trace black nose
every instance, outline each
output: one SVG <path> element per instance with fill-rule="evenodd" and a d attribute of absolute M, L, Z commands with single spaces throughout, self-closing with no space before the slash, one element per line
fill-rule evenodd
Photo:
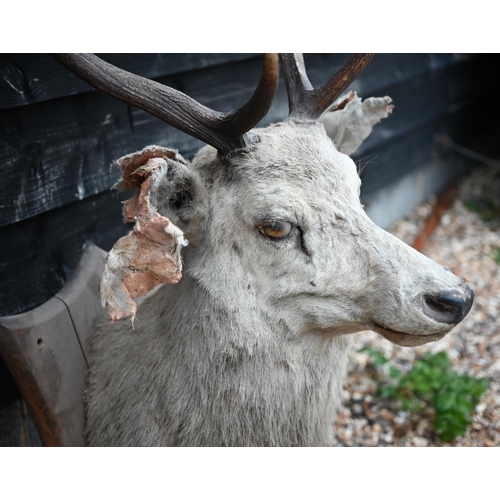
<path fill-rule="evenodd" d="M 444 291 L 434 295 L 424 294 L 424 299 L 423 310 L 426 315 L 439 322 L 449 324 L 457 324 L 465 318 L 472 306 L 474 298 L 474 293 L 468 284 L 463 284 L 462 291 L 454 290 Z"/>

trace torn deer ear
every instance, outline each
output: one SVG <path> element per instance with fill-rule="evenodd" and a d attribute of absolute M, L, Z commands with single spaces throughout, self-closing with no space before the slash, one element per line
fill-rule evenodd
<path fill-rule="evenodd" d="M 135 222 L 133 230 L 115 244 L 108 254 L 100 286 L 102 304 L 107 308 L 111 321 L 130 316 L 133 323 L 137 307 L 133 299 L 143 296 L 161 284 L 178 282 L 181 277 L 182 263 L 180 254 L 182 247 L 187 245 L 183 232 L 176 224 L 177 220 L 188 227 L 192 221 L 187 215 L 194 213 L 193 203 L 199 183 L 195 175 L 188 168 L 188 164 L 176 151 L 156 146 L 151 146 L 120 159 L 116 163 L 122 172 L 122 179 L 113 187 L 118 190 L 126 190 L 137 189 L 137 193 L 123 204 L 124 222 Z"/>
<path fill-rule="evenodd" d="M 350 155 L 355 152 L 372 131 L 373 126 L 391 114 L 394 107 L 391 103 L 392 99 L 387 96 L 380 98 L 370 97 L 363 102 L 361 98 L 357 96 L 356 92 L 352 91 L 338 99 L 323 113 L 319 120 L 323 123 L 327 134 L 333 141 L 338 151 Z"/>
<path fill-rule="evenodd" d="M 112 188 L 120 191 L 133 189 L 139 187 L 144 180 L 145 173 L 154 166 L 151 176 L 151 181 L 148 189 L 149 203 L 163 216 L 167 217 L 184 232 L 191 245 L 195 245 L 200 238 L 201 224 L 204 212 L 203 208 L 206 197 L 206 190 L 198 172 L 193 169 L 188 161 L 183 158 L 177 151 L 157 146 L 148 146 L 141 151 L 122 157 L 115 162 L 123 173 L 123 178 Z M 135 197 L 124 203 L 124 216 L 125 222 L 131 221 L 128 211 L 134 214 Z"/>

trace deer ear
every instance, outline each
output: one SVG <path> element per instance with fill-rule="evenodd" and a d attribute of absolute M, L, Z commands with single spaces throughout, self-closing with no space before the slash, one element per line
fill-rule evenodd
<path fill-rule="evenodd" d="M 182 262 L 180 254 L 182 247 L 187 245 L 184 235 L 184 231 L 193 231 L 201 219 L 201 211 L 197 210 L 195 200 L 201 196 L 199 190 L 203 187 L 197 175 L 188 168 L 189 164 L 175 151 L 155 146 L 151 146 L 138 152 L 119 159 L 116 163 L 122 171 L 123 177 L 113 188 L 120 190 L 138 189 L 137 193 L 123 204 L 123 211 L 125 222 L 135 222 L 134 228 L 129 234 L 119 239 L 108 254 L 100 286 L 101 298 L 103 304 L 107 309 L 112 321 L 125 317 L 130 316 L 133 322 L 137 308 L 133 299 L 143 296 L 162 283 L 176 283 L 181 278 Z"/>
<path fill-rule="evenodd" d="M 333 141 L 338 151 L 350 155 L 355 152 L 372 131 L 373 126 L 391 114 L 394 107 L 391 103 L 392 99 L 387 96 L 380 98 L 370 97 L 363 102 L 361 98 L 357 96 L 356 92 L 352 91 L 338 99 L 323 113 L 319 120 L 323 123 L 327 134 Z"/>
<path fill-rule="evenodd" d="M 147 195 L 149 203 L 160 214 L 166 217 L 183 231 L 191 244 L 195 244 L 199 240 L 206 196 L 206 189 L 198 173 L 177 151 L 157 146 L 149 146 L 140 151 L 123 157 L 115 162 L 122 171 L 123 177 L 113 188 L 119 190 L 128 190 L 140 187 L 146 178 L 150 178 Z M 124 203 L 124 217 L 126 221 L 131 221 L 127 212 L 129 203 L 134 203 L 135 198 Z"/>

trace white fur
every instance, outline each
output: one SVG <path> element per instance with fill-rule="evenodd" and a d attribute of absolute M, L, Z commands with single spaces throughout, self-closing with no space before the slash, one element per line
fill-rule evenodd
<path fill-rule="evenodd" d="M 359 202 L 360 181 L 353 160 L 337 151 L 321 124 L 288 121 L 253 131 L 261 138 L 252 150 L 222 162 L 212 147 L 203 148 L 190 164 L 180 165 L 170 178 L 162 177 L 151 196 L 152 205 L 187 234 L 191 244 L 184 250 L 184 275 L 178 284 L 162 286 L 139 306 L 134 332 L 126 319 L 111 325 L 103 317 L 93 334 L 87 412 L 87 434 L 89 445 L 291 446 L 298 445 L 329 445 L 336 408 L 339 403 L 352 333 L 369 327 L 401 345 L 418 345 L 441 337 L 452 327 L 429 318 L 421 310 L 421 294 L 459 288 L 463 281 L 371 223 Z M 263 220 L 287 220 L 295 225 L 287 241 L 270 241 L 257 227 Z M 169 196 L 179 182 L 190 186 L 191 194 L 182 206 L 172 207 Z"/>

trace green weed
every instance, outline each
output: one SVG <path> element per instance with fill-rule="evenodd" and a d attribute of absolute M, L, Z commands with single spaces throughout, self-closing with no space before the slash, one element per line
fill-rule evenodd
<path fill-rule="evenodd" d="M 468 426 L 472 423 L 471 416 L 475 409 L 482 394 L 488 389 L 489 379 L 485 378 L 477 378 L 464 374 L 460 374 L 452 368 L 446 353 L 440 352 L 436 354 L 428 353 L 422 358 L 416 361 L 410 371 L 404 373 L 390 365 L 389 360 L 377 351 L 368 346 L 360 350 L 366 352 L 374 359 L 373 364 L 377 366 L 387 365 L 389 369 L 388 374 L 390 380 L 380 385 L 378 389 L 381 397 L 398 400 L 403 410 L 417 413 L 427 406 L 433 408 L 435 414 L 433 422 L 433 426 L 438 436 L 444 441 L 452 441 L 455 437 L 464 435 Z"/>

